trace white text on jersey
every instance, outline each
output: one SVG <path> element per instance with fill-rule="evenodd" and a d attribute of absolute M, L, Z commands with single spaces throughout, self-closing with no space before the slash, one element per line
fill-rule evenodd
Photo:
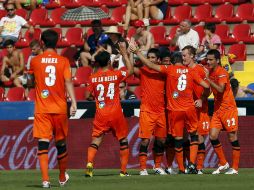
<path fill-rule="evenodd" d="M 177 69 L 177 73 L 183 74 L 188 73 L 188 69 Z"/>
<path fill-rule="evenodd" d="M 117 76 L 115 75 L 113 76 L 108 76 L 98 77 L 92 78 L 92 83 L 99 82 L 109 82 L 117 80 Z"/>
<path fill-rule="evenodd" d="M 58 62 L 57 58 L 42 58 L 41 63 L 58 63 Z"/>

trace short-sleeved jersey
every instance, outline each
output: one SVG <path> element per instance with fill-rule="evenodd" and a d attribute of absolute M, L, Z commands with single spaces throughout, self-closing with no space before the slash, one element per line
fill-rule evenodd
<path fill-rule="evenodd" d="M 32 59 L 30 67 L 31 72 L 33 72 L 35 77 L 35 88 L 36 92 L 35 107 L 35 113 L 48 113 L 67 114 L 67 104 L 65 82 L 67 79 L 71 80 L 71 74 L 70 65 L 68 59 L 58 55 L 56 52 L 49 51 L 45 51 L 44 53 L 37 56 Z"/>
<path fill-rule="evenodd" d="M 119 92 L 119 85 L 121 81 L 125 80 L 127 76 L 127 72 L 126 71 L 116 70 L 108 70 L 104 71 L 100 69 L 95 73 L 91 75 L 89 79 L 88 90 L 89 91 L 94 94 L 94 95 L 96 102 L 96 113 L 99 113 L 103 115 L 110 115 L 116 111 L 121 111 L 120 97 Z"/>
<path fill-rule="evenodd" d="M 195 100 L 200 99 L 204 91 L 204 87 L 199 84 L 195 82 L 194 85 L 194 89 L 193 87 L 194 93 L 193 95 L 194 99 Z M 194 72 L 198 75 L 199 75 L 201 79 L 205 80 L 206 76 L 205 69 L 203 65 L 197 64 L 193 69 L 192 67 L 193 72 Z M 203 100 L 202 104 L 202 108 L 198 109 L 199 111 L 206 112 L 208 111 L 208 100 Z"/>
<path fill-rule="evenodd" d="M 140 85 L 141 89 L 141 105 L 140 107 L 141 111 L 144 111 L 152 113 L 159 113 L 159 114 L 165 111 L 166 106 L 165 99 L 165 83 L 166 77 L 160 73 L 150 69 L 145 66 L 140 69 L 140 77 L 141 81 Z"/>
<path fill-rule="evenodd" d="M 171 66 L 161 66 L 161 72 L 166 74 L 167 75 L 166 88 L 167 104 L 168 102 L 167 109 L 177 111 L 185 111 L 191 108 L 192 107 L 194 107 L 193 92 L 194 81 L 200 84 L 201 78 L 193 72 L 191 68 L 188 68 L 184 66 L 169 65 Z"/>
<path fill-rule="evenodd" d="M 220 66 L 218 66 L 214 71 L 210 73 L 210 79 L 215 83 L 218 85 L 221 84 L 225 84 L 225 88 L 224 92 L 221 93 L 211 86 L 212 91 L 214 95 L 214 111 L 233 108 L 236 108 L 236 104 L 230 84 L 229 77 L 229 76 L 226 70 Z"/>

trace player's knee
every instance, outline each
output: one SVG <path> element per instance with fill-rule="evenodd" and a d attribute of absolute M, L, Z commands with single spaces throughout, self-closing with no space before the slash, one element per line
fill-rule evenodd
<path fill-rule="evenodd" d="M 240 147 L 239 141 L 238 140 L 234 140 L 236 141 L 231 142 L 231 144 L 233 148 L 236 147 Z"/>
<path fill-rule="evenodd" d="M 49 146 L 49 142 L 43 141 L 38 141 L 38 149 L 39 151 L 48 150 Z"/>
<path fill-rule="evenodd" d="M 150 140 L 148 139 L 142 139 L 141 141 L 141 145 L 144 146 L 148 146 L 150 142 Z"/>
<path fill-rule="evenodd" d="M 154 144 L 154 151 L 157 153 L 163 153 L 164 151 L 164 143 L 160 140 L 155 139 Z"/>
<path fill-rule="evenodd" d="M 198 142 L 198 135 L 191 135 L 191 142 Z"/>
<path fill-rule="evenodd" d="M 185 149 L 188 149 L 190 146 L 190 142 L 191 141 L 187 140 L 183 142 L 182 145 Z"/>
<path fill-rule="evenodd" d="M 97 144 L 93 143 L 92 143 L 88 146 L 90 147 L 98 150 L 99 146 Z"/>
<path fill-rule="evenodd" d="M 174 143 L 175 141 L 174 145 L 175 143 L 175 148 L 178 149 L 182 148 L 183 146 L 183 139 L 175 139 Z"/>
<path fill-rule="evenodd" d="M 139 152 L 142 153 L 147 153 L 148 151 L 148 146 L 145 146 L 141 144 L 140 147 Z"/>
<path fill-rule="evenodd" d="M 204 143 L 200 143 L 198 146 L 198 150 L 205 150 L 205 144 Z"/>
<path fill-rule="evenodd" d="M 210 139 L 210 143 L 211 141 L 212 146 L 216 146 L 220 144 L 220 141 L 217 139 Z"/>
<path fill-rule="evenodd" d="M 170 134 L 168 134 L 165 142 L 165 146 L 168 147 L 174 147 L 174 137 Z"/>
<path fill-rule="evenodd" d="M 57 154 L 60 155 L 64 155 L 67 151 L 66 141 L 65 140 L 61 140 L 56 142 Z"/>
<path fill-rule="evenodd" d="M 120 141 L 120 150 L 123 150 L 128 149 L 128 141 Z"/>
<path fill-rule="evenodd" d="M 214 134 L 209 134 L 209 136 L 210 140 L 214 140 L 218 139 L 218 135 Z"/>

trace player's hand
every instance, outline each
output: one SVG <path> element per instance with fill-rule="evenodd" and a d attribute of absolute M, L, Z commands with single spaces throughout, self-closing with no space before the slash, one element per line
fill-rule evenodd
<path fill-rule="evenodd" d="M 132 38 L 129 44 L 129 48 L 130 52 L 135 53 L 137 53 L 138 49 L 138 47 L 134 39 Z"/>
<path fill-rule="evenodd" d="M 195 103 L 195 107 L 200 108 L 202 107 L 202 100 L 201 99 L 197 99 L 194 103 Z"/>
<path fill-rule="evenodd" d="M 75 116 L 77 109 L 77 104 L 76 103 L 72 103 L 70 109 L 70 114 L 71 116 Z"/>

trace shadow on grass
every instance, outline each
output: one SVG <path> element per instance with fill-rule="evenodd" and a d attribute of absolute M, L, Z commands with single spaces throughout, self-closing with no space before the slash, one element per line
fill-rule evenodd
<path fill-rule="evenodd" d="M 27 185 L 24 187 L 31 188 L 38 188 L 42 189 L 42 186 L 40 185 Z M 51 188 L 54 187 L 58 187 L 60 186 L 52 185 L 51 184 Z"/>

